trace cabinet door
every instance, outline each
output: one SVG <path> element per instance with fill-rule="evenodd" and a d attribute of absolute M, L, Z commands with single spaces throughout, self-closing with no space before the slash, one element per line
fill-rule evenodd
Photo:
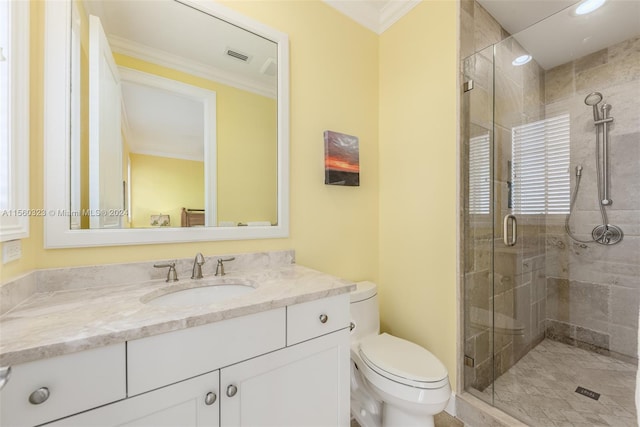
<path fill-rule="evenodd" d="M 46 426 L 67 427 L 73 426 L 78 427 L 106 426 L 151 427 L 199 427 L 203 426 L 214 427 L 219 426 L 219 370 L 178 383 L 105 406 L 52 423 Z"/>
<path fill-rule="evenodd" d="M 222 369 L 221 374 L 221 425 L 225 427 L 238 426 L 254 427 L 263 426 L 291 427 L 312 426 L 349 426 L 349 333 L 347 328 L 336 332 Z"/>

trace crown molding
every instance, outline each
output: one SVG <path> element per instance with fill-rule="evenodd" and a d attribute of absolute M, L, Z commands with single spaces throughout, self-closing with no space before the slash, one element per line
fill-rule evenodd
<path fill-rule="evenodd" d="M 322 0 L 327 4 L 355 21 L 379 35 L 383 33 L 412 9 L 419 4 L 422 0 L 387 0 L 381 9 L 372 2 L 364 0 L 352 1 L 354 0 Z"/>
<path fill-rule="evenodd" d="M 380 11 L 379 30 L 378 34 L 381 34 L 389 28 L 420 3 L 423 0 L 404 0 L 400 1 L 396 0 L 389 0 Z"/>
<path fill-rule="evenodd" d="M 271 98 L 276 98 L 276 89 L 264 84 L 258 83 L 249 79 L 243 78 L 233 73 L 227 72 L 215 67 L 192 60 L 141 44 L 133 42 L 127 39 L 112 35 L 108 36 L 109 43 L 113 52 L 132 57 L 172 69 L 184 72 L 191 75 L 215 81 L 223 84 Z"/>

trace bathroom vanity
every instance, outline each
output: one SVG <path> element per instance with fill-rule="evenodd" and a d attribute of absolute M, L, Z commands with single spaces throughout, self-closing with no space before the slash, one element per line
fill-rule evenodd
<path fill-rule="evenodd" d="M 12 366 L 11 376 L 0 393 L 1 426 L 54 425 L 59 426 L 128 425 L 208 426 L 275 425 L 281 426 L 320 425 L 349 425 L 349 292 L 353 284 L 300 266 L 291 265 L 255 272 L 228 275 L 254 283 L 255 290 L 247 294 L 204 306 L 168 307 L 148 305 L 145 298 L 171 286 L 193 287 L 193 281 L 186 280 L 170 286 L 162 280 L 130 284 L 37 294 L 0 318 L 0 366 Z"/>

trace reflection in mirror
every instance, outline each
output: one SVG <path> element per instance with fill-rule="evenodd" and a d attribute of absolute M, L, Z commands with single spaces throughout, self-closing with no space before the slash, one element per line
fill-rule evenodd
<path fill-rule="evenodd" d="M 45 2 L 44 97 L 44 164 L 45 248 L 51 248 L 277 238 L 289 237 L 289 173 L 289 52 L 287 35 L 210 0 L 89 1 L 61 0 Z M 158 142 L 167 135 L 174 149 L 193 139 L 202 140 L 201 157 L 180 156 L 160 145 L 142 148 L 134 139 L 146 140 L 151 128 L 151 140 Z M 175 105 L 151 121 L 151 112 L 165 108 L 145 100 L 141 112 L 133 105 L 141 92 L 167 99 L 181 98 L 183 108 Z M 148 173 L 145 188 L 139 165 L 179 161 L 201 162 L 201 168 L 188 168 L 173 164 L 160 166 L 162 174 Z M 170 193 L 182 195 L 193 188 L 199 199 L 172 201 Z M 182 183 L 184 169 L 200 177 Z M 177 109 L 190 109 L 190 100 L 203 106 L 178 115 Z M 91 49 L 90 39 L 103 39 L 99 49 Z M 189 117 L 188 123 L 175 124 L 177 117 Z M 138 128 L 136 122 L 150 120 L 146 128 Z M 175 125 L 172 132 L 181 136 L 172 138 L 166 128 Z M 97 222 L 91 216 L 114 216 Z M 100 70 L 95 78 L 91 69 Z M 112 91 L 101 88 L 108 83 Z M 111 125 L 99 126 L 108 119 Z"/>
<path fill-rule="evenodd" d="M 71 37 L 71 106 L 70 225 L 71 229 L 137 228 L 199 226 L 236 226 L 240 224 L 278 224 L 277 86 L 278 52 L 276 43 L 184 4 L 172 0 L 134 1 L 73 0 L 72 4 Z"/>

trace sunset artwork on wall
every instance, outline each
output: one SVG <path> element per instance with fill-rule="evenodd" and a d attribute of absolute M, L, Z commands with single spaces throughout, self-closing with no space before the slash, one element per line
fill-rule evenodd
<path fill-rule="evenodd" d="M 333 131 L 324 131 L 325 155 L 325 184 L 334 185 L 355 186 L 359 186 L 359 141 L 357 137 Z"/>

